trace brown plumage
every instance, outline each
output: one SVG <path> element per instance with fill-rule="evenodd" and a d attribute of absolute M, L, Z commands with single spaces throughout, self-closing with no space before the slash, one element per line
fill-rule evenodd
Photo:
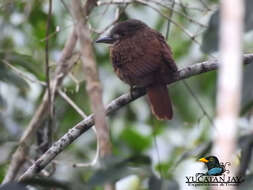
<path fill-rule="evenodd" d="M 109 36 L 97 40 L 96 43 L 108 43 L 112 44 L 110 51 L 112 62 L 115 72 L 121 80 L 129 84 L 130 86 L 145 87 L 150 101 L 152 111 L 158 119 L 172 119 L 173 114 L 172 110 L 172 106 L 166 84 L 166 81 L 177 71 L 177 67 L 172 57 L 172 53 L 163 36 L 158 32 L 150 28 L 144 23 L 138 20 L 131 19 L 126 21 L 116 24 L 110 32 Z"/>

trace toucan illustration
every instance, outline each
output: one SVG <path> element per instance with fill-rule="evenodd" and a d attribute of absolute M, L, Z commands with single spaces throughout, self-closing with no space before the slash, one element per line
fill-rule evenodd
<path fill-rule="evenodd" d="M 221 165 L 219 162 L 218 158 L 214 156 L 207 156 L 209 157 L 204 157 L 199 159 L 199 161 L 203 162 L 207 166 L 208 170 L 206 174 L 206 175 L 213 176 L 217 176 L 222 175 L 225 171 L 224 165 Z"/>

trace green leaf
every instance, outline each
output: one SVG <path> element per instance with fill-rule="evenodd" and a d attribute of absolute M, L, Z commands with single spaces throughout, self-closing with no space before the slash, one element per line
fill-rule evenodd
<path fill-rule="evenodd" d="M 3 164 L 1 165 L 0 166 L 0 183 L 3 181 L 4 177 L 6 174 L 7 165 Z"/>
<path fill-rule="evenodd" d="M 143 151 L 149 147 L 150 147 L 150 145 L 152 140 L 148 135 L 148 137 L 143 135 L 139 133 L 135 130 L 132 128 L 126 128 L 122 133 L 121 137 L 123 141 L 125 141 L 131 149 L 138 153 L 139 153 Z"/>

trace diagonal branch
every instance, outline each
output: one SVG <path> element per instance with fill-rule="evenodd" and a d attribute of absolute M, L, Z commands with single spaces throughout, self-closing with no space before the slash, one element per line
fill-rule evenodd
<path fill-rule="evenodd" d="M 60 153 L 70 144 L 81 135 L 91 128 L 94 124 L 94 120 L 93 113 L 85 119 L 77 124 L 71 129 L 62 137 L 58 141 L 53 144 L 51 148 L 38 159 L 18 180 L 22 180 L 28 177 L 32 177 L 33 175 L 38 173 L 44 168 Z M 168 85 L 169 84 L 194 76 L 207 72 L 215 70 L 218 68 L 219 62 L 216 60 L 211 60 L 189 66 L 179 70 L 177 75 L 172 81 L 168 81 Z M 137 89 L 131 93 L 133 94 L 127 93 L 122 95 L 114 100 L 107 106 L 106 110 L 106 114 L 109 115 L 115 112 L 126 105 L 140 97 L 146 94 L 144 89 Z M 244 57 L 244 64 L 253 64 L 253 54 L 245 54 Z"/>

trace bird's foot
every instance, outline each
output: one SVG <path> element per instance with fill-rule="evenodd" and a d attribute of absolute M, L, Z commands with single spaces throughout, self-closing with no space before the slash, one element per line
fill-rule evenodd
<path fill-rule="evenodd" d="M 130 94 L 131 98 L 134 98 L 134 95 L 137 90 L 139 90 L 144 89 L 142 87 L 132 86 L 130 86 Z"/>
<path fill-rule="evenodd" d="M 134 94 L 134 90 L 137 88 L 134 86 L 130 86 L 130 97 L 133 98 L 134 96 L 133 97 Z"/>
<path fill-rule="evenodd" d="M 144 95 L 146 90 L 146 88 L 145 87 L 135 86 L 130 86 L 130 93 L 131 99 L 133 99 L 139 96 L 140 96 L 140 94 Z"/>

